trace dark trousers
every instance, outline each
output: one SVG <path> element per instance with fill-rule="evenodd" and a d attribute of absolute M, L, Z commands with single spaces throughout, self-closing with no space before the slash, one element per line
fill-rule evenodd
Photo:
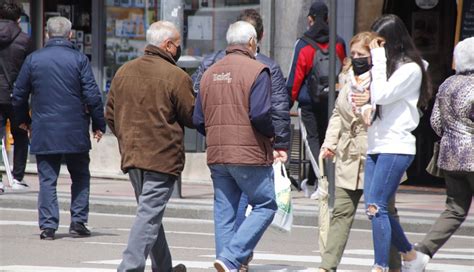
<path fill-rule="evenodd" d="M 39 225 L 40 229 L 44 229 L 48 228 L 57 229 L 59 224 L 59 210 L 56 189 L 58 176 L 60 171 L 62 157 L 64 156 L 72 181 L 71 188 L 71 205 L 70 209 L 71 217 L 71 222 L 87 223 L 88 219 L 89 207 L 90 174 L 89 169 L 89 152 L 84 153 L 62 154 L 36 155 L 39 180 L 40 184 L 40 189 L 38 199 Z"/>
<path fill-rule="evenodd" d="M 464 221 L 469 212 L 474 192 L 474 172 L 464 172 L 444 171 L 445 176 L 447 200 L 446 201 L 446 207 L 430 230 L 426 235 L 422 242 L 417 244 L 416 249 L 432 257 L 442 247 L 461 225 Z"/>
<path fill-rule="evenodd" d="M 135 194 L 138 204 L 135 220 L 131 229 L 127 246 L 123 254 L 123 260 L 116 271 L 123 272 L 130 271 L 137 272 L 144 271 L 147 257 L 150 256 L 152 264 L 152 271 L 161 272 L 172 272 L 172 259 L 166 239 L 164 229 L 162 224 L 162 220 L 166 205 L 171 196 L 177 177 L 172 175 L 139 169 L 129 169 L 129 175 Z"/>
<path fill-rule="evenodd" d="M 301 117 L 307 131 L 307 140 L 311 151 L 316 161 L 319 156 L 320 148 L 324 141 L 325 136 L 328 123 L 328 106 L 326 102 L 321 103 L 313 103 L 310 105 L 301 105 Z M 312 168 L 311 163 L 308 175 L 308 185 L 312 185 L 315 184 L 316 177 Z"/>
<path fill-rule="evenodd" d="M 28 147 L 29 143 L 28 134 L 25 130 L 21 129 L 17 126 L 21 125 L 14 119 L 13 109 L 11 105 L 4 104 L 0 104 L 0 136 L 2 139 L 5 134 L 5 129 L 7 120 L 10 120 L 11 130 L 14 142 L 13 166 L 13 170 L 12 174 L 15 179 L 21 181 L 23 180 L 25 171 L 26 163 L 28 155 Z"/>

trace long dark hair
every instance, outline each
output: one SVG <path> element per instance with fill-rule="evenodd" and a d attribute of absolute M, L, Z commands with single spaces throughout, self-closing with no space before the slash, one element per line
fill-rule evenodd
<path fill-rule="evenodd" d="M 374 22 L 371 27 L 371 30 L 375 32 L 385 39 L 385 47 L 387 58 L 387 77 L 390 77 L 397 68 L 400 63 L 407 62 L 415 62 L 420 66 L 422 73 L 422 81 L 420 94 L 417 106 L 422 109 L 426 109 L 432 96 L 431 80 L 425 68 L 420 54 L 413 42 L 402 20 L 397 15 L 389 14 L 381 17 Z"/>

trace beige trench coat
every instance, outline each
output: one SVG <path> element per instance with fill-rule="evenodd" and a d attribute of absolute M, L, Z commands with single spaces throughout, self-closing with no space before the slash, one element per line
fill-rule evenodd
<path fill-rule="evenodd" d="M 367 130 L 363 122 L 361 115 L 353 113 L 351 105 L 348 100 L 348 96 L 350 92 L 350 84 L 346 82 L 340 92 L 335 104 L 335 108 L 329 122 L 323 146 L 331 150 L 336 153 L 335 160 L 336 164 L 335 175 L 336 186 L 342 188 L 352 190 L 363 189 L 364 174 L 364 170 L 367 148 Z"/>

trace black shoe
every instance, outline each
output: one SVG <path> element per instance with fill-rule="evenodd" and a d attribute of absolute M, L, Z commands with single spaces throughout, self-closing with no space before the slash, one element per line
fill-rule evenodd
<path fill-rule="evenodd" d="M 40 237 L 41 240 L 54 240 L 55 236 L 55 229 L 50 228 L 46 228 L 41 232 Z"/>
<path fill-rule="evenodd" d="M 91 233 L 84 223 L 80 222 L 73 222 L 70 224 L 69 233 L 73 235 L 84 236 L 90 236 L 91 234 Z"/>
<path fill-rule="evenodd" d="M 172 272 L 185 272 L 187 271 L 186 266 L 182 264 L 180 264 L 176 265 L 176 266 L 172 268 Z"/>

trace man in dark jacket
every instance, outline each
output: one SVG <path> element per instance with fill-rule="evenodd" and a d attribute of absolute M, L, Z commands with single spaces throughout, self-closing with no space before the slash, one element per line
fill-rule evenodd
<path fill-rule="evenodd" d="M 54 17 L 47 20 L 47 35 L 49 39 L 44 48 L 32 53 L 26 58 L 16 82 L 13 94 L 13 104 L 16 115 L 21 123 L 20 127 L 27 128 L 31 124 L 32 133 L 31 144 L 31 153 L 36 155 L 40 188 L 38 204 L 39 216 L 39 226 L 42 231 L 40 238 L 49 240 L 53 239 L 59 223 L 59 213 L 56 192 L 56 186 L 62 158 L 64 157 L 72 180 L 71 193 L 71 224 L 69 230 L 70 235 L 89 236 L 90 232 L 85 225 L 88 221 L 90 177 L 89 168 L 89 151 L 91 147 L 90 135 L 88 131 L 91 118 L 94 137 L 99 141 L 106 128 L 103 112 L 103 104 L 100 91 L 95 81 L 90 64 L 87 57 L 75 49 L 73 45 L 69 40 L 71 36 L 71 22 L 63 17 Z M 29 116 L 30 107 L 32 111 L 31 120 Z M 31 107 L 28 104 L 31 94 Z"/>
<path fill-rule="evenodd" d="M 297 100 L 301 109 L 301 118 L 307 130 L 307 140 L 314 158 L 318 158 L 320 147 L 324 140 L 328 122 L 328 107 L 327 100 L 316 103 L 313 102 L 309 94 L 307 83 L 307 77 L 311 71 L 313 64 L 313 60 L 316 50 L 307 42 L 303 38 L 299 38 L 295 45 L 291 67 L 287 82 L 287 88 L 290 94 L 292 104 Z M 329 45 L 328 9 L 327 5 L 318 1 L 311 4 L 307 18 L 310 26 L 308 30 L 304 33 L 304 37 L 316 42 L 321 49 L 328 49 Z M 341 64 L 346 56 L 344 41 L 338 37 L 336 45 L 336 52 Z M 309 172 L 308 179 L 303 182 L 301 186 L 305 193 L 308 198 L 310 193 L 306 188 L 305 184 L 312 185 L 315 183 L 316 177 L 311 167 Z M 315 198 L 319 195 L 315 191 L 311 198 Z"/>
<path fill-rule="evenodd" d="M 23 33 L 19 25 L 22 9 L 20 5 L 12 1 L 2 1 L 0 4 L 0 139 L 5 136 L 5 128 L 7 120 L 9 120 L 14 142 L 14 149 L 13 170 L 12 174 L 14 179 L 11 185 L 12 189 L 24 189 L 29 187 L 23 180 L 28 152 L 28 135 L 26 131 L 19 128 L 19 124 L 16 119 L 12 107 L 11 96 L 13 89 L 13 84 L 27 55 L 33 51 L 33 45 L 27 34 Z M 0 192 L 3 192 L 3 184 L 0 177 Z"/>
<path fill-rule="evenodd" d="M 271 139 L 274 135 L 274 129 L 271 120 L 271 87 L 269 69 L 255 59 L 257 44 L 257 35 L 254 27 L 247 22 L 239 21 L 230 26 L 226 36 L 228 44 L 226 51 L 227 55 L 208 69 L 204 74 L 201 81 L 201 89 L 197 97 L 193 118 L 193 122 L 200 133 L 206 135 L 207 153 L 207 162 L 211 172 L 214 190 L 214 214 L 216 253 L 215 269 L 220 272 L 237 271 L 245 264 L 266 229 L 272 221 L 276 208 L 272 163 L 274 158 Z M 235 228 L 237 207 L 242 193 L 247 194 L 249 203 L 253 207 L 252 211 L 237 229 Z M 281 155 L 277 154 L 275 159 L 281 159 Z"/>
<path fill-rule="evenodd" d="M 194 102 L 191 78 L 176 64 L 181 52 L 181 37 L 176 27 L 171 22 L 161 21 L 152 24 L 147 31 L 146 38 L 148 43 L 145 49 L 145 55 L 124 64 L 118 71 L 113 79 L 107 101 L 106 118 L 110 128 L 117 137 L 122 158 L 121 165 L 123 171 L 129 174 L 138 204 L 136 217 L 130 232 L 128 244 L 123 254 L 123 259 L 117 271 L 144 271 L 147 257 L 150 256 L 153 271 L 164 271 L 183 272 L 187 269 L 182 263 L 172 268 L 172 259 L 166 240 L 162 219 L 167 203 L 172 193 L 174 184 L 184 167 L 185 156 L 184 147 L 184 126 L 192 127 L 192 117 Z"/>

